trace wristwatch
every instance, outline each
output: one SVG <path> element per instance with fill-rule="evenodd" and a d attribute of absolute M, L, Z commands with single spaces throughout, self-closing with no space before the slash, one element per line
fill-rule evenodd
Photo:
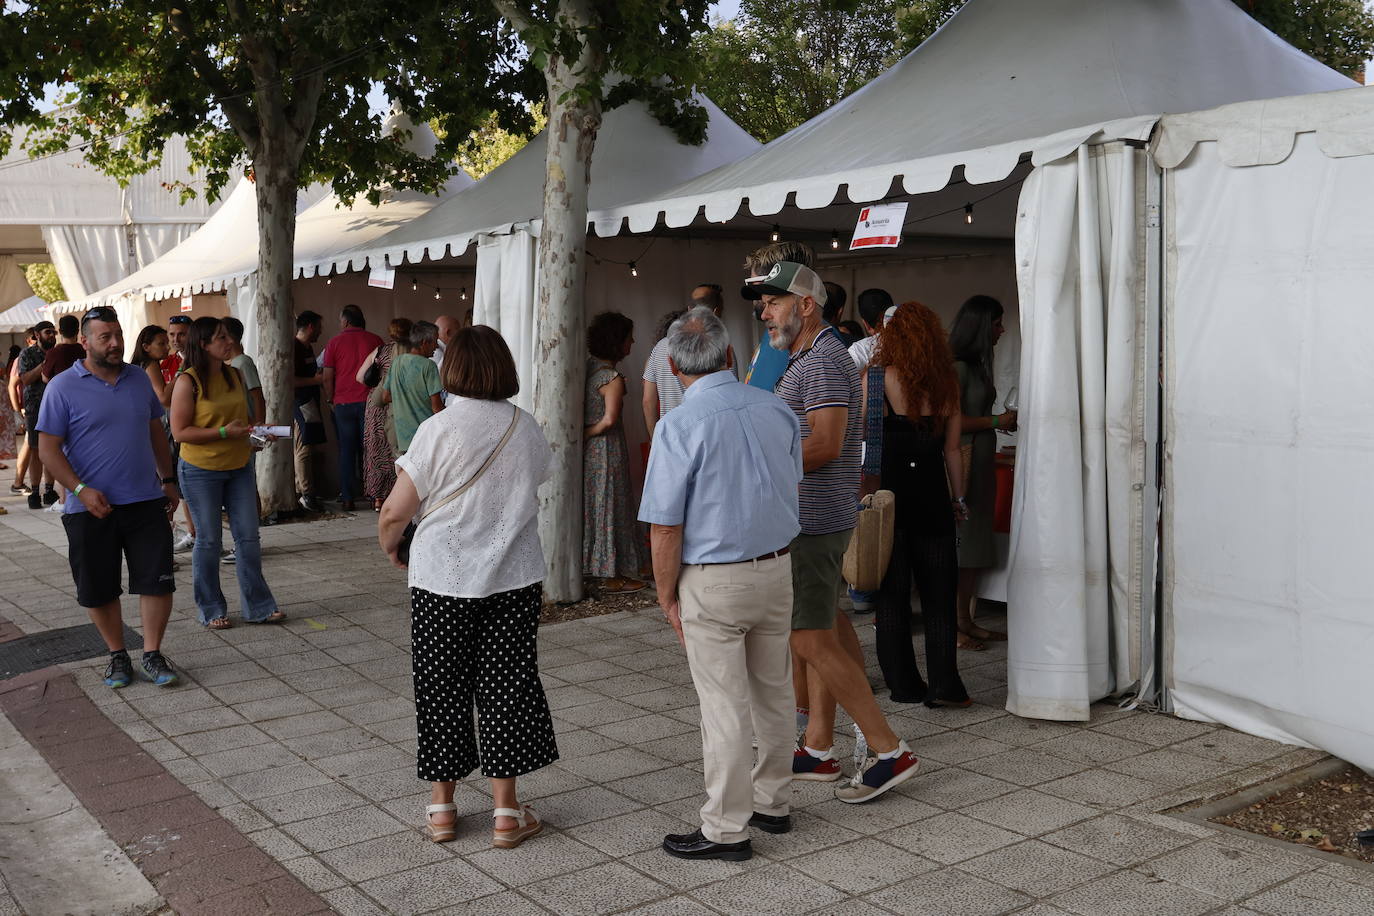
<path fill-rule="evenodd" d="M 165 485 L 170 484 L 178 484 L 178 479 L 174 476 L 169 477 L 165 477 L 161 478 L 161 484 Z"/>

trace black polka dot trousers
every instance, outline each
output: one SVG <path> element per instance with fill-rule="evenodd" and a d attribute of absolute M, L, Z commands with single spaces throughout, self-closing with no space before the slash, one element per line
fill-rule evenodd
<path fill-rule="evenodd" d="M 412 650 L 418 737 L 417 776 L 426 781 L 459 781 L 468 775 L 480 764 L 485 777 L 508 778 L 530 773 L 559 759 L 553 726 L 537 663 L 537 629 L 542 597 L 542 582 L 481 598 L 455 598 L 412 587 Z M 477 722 L 474 734 L 474 704 Z"/>

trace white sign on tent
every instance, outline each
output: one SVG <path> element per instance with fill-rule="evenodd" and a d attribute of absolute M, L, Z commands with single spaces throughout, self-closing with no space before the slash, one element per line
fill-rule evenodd
<path fill-rule="evenodd" d="M 850 251 L 871 248 L 894 248 L 900 245 L 903 226 L 907 208 L 907 202 L 866 206 L 861 210 L 850 246 Z"/>
<path fill-rule="evenodd" d="M 389 290 L 394 289 L 395 273 L 395 269 L 388 266 L 383 265 L 372 267 L 369 276 L 367 283 L 368 287 L 380 288 Z"/>

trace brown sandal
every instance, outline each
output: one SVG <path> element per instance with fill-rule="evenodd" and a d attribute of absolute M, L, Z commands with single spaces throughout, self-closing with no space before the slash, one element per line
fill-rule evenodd
<path fill-rule="evenodd" d="M 496 808 L 493 813 L 493 817 L 510 817 L 517 821 L 518 827 L 506 830 L 493 829 L 492 847 L 512 849 L 517 847 L 527 839 L 536 835 L 542 830 L 543 825 L 534 815 L 532 809 L 522 805 L 520 809 L 504 808 Z"/>
<path fill-rule="evenodd" d="M 225 630 L 233 627 L 232 622 L 226 617 L 214 618 L 206 625 L 208 629 L 215 630 Z"/>
<path fill-rule="evenodd" d="M 455 839 L 457 822 L 456 807 L 455 803 L 442 803 L 440 804 L 431 804 L 426 807 L 426 821 L 425 830 L 426 834 L 431 841 L 437 843 L 449 842 Z M 431 820 L 434 813 L 455 812 L 455 822 L 448 824 L 436 824 Z"/>

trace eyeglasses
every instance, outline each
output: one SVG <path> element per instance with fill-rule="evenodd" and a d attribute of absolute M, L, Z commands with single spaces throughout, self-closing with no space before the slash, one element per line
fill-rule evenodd
<path fill-rule="evenodd" d="M 87 320 L 95 320 L 109 322 L 118 321 L 118 317 L 114 308 L 101 306 L 90 309 L 83 316 L 83 322 Z"/>

